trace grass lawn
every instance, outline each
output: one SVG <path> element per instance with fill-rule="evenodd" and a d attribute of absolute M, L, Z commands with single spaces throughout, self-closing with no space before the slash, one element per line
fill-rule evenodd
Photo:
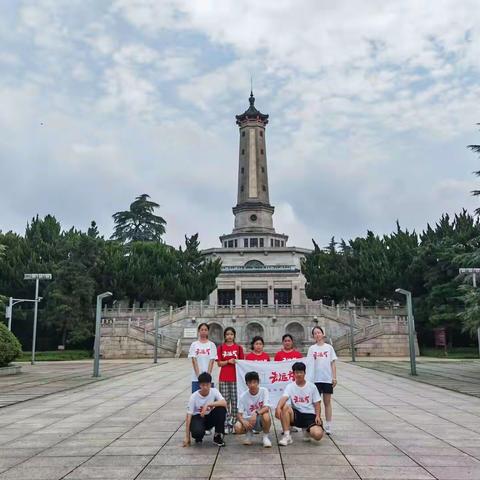
<path fill-rule="evenodd" d="M 66 350 L 62 351 L 41 351 L 35 353 L 35 361 L 59 361 L 82 360 L 89 359 L 93 357 L 93 352 L 88 350 Z M 23 352 L 22 355 L 15 361 L 26 362 L 31 361 L 31 352 Z"/>
<path fill-rule="evenodd" d="M 445 356 L 444 348 L 421 348 L 420 350 L 422 356 L 443 358 L 464 359 L 479 358 L 479 351 L 477 347 L 455 347 L 447 350 L 447 355 Z"/>

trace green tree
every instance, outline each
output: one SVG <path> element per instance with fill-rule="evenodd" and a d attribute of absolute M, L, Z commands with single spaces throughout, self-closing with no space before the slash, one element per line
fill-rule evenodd
<path fill-rule="evenodd" d="M 62 235 L 61 250 L 62 259 L 53 267 L 53 279 L 48 288 L 47 297 L 46 318 L 50 326 L 54 328 L 62 345 L 82 342 L 93 335 L 93 312 L 92 308 L 96 285 L 93 273 L 99 254 L 97 240 L 86 234 L 72 229 Z"/>
<path fill-rule="evenodd" d="M 130 205 L 130 209 L 126 211 L 121 211 L 114 214 L 113 217 L 115 224 L 114 232 L 111 238 L 118 240 L 124 243 L 140 241 L 162 241 L 162 236 L 165 232 L 166 221 L 161 217 L 154 214 L 155 209 L 160 207 L 157 203 L 149 200 L 149 195 L 143 194 L 135 198 L 137 199 Z"/>
<path fill-rule="evenodd" d="M 468 148 L 472 150 L 472 151 L 476 153 L 480 156 L 480 145 L 469 145 Z M 479 196 L 480 194 L 480 190 L 473 190 L 472 193 L 475 196 Z M 480 170 L 476 171 L 473 173 L 478 177 L 480 177 Z M 478 215 L 480 215 L 480 208 L 477 208 L 474 212 Z M 480 124 L 480 123 L 478 124 L 479 126 Z"/>
<path fill-rule="evenodd" d="M 463 284 L 459 286 L 460 298 L 464 305 L 464 310 L 458 315 L 462 323 L 462 330 L 469 333 L 473 336 L 476 335 L 477 331 L 480 327 L 480 291 L 478 287 L 475 288 L 471 285 Z"/>

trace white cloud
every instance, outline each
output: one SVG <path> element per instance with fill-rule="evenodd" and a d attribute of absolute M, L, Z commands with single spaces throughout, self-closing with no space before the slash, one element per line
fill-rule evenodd
<path fill-rule="evenodd" d="M 270 188 L 277 230 L 290 234 L 290 244 L 309 246 L 311 236 L 325 244 L 331 235 L 339 237 L 363 233 L 367 229 L 390 231 L 397 217 L 407 226 L 418 227 L 440 215 L 442 211 L 477 206 L 469 194 L 476 157 L 463 148 L 478 136 L 473 126 L 478 119 L 480 36 L 480 13 L 474 0 L 435 2 L 435 6 L 411 0 L 395 4 L 375 0 L 355 5 L 345 0 L 329 3 L 306 0 L 300 4 L 287 0 L 189 1 L 119 0 L 108 3 L 85 0 L 63 4 L 49 0 L 22 3 L 10 14 L 11 28 L 1 28 L 0 39 L 5 46 L 0 58 L 5 73 L 0 80 L 0 156 L 4 169 L 14 180 L 0 192 L 0 228 L 23 228 L 26 219 L 36 213 L 57 213 L 64 222 L 85 227 L 93 217 L 108 231 L 113 211 L 126 208 L 136 194 L 147 192 L 162 205 L 161 213 L 169 221 L 167 239 L 175 244 L 183 242 L 183 234 L 199 231 L 204 246 L 218 245 L 217 235 L 230 231 L 234 220 L 230 209 L 236 199 L 237 135 L 233 115 L 246 108 L 250 78 L 253 74 L 257 106 L 272 116 L 267 134 Z M 9 200 L 22 192 L 16 205 Z M 20 176 L 10 175 L 19 169 L 26 173 Z"/>

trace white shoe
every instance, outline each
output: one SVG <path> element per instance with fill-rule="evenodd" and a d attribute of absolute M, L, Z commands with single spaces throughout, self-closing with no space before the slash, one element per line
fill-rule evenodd
<path fill-rule="evenodd" d="M 297 428 L 299 427 L 292 426 L 291 428 L 291 432 L 294 432 L 295 433 L 300 431 L 302 429 Z"/>
<path fill-rule="evenodd" d="M 245 435 L 245 436 L 242 442 L 244 446 L 245 445 L 252 445 L 253 437 L 253 435 L 251 431 L 248 431 Z"/>
<path fill-rule="evenodd" d="M 263 440 L 263 447 L 266 448 L 271 448 L 272 446 L 272 444 L 268 436 L 269 435 L 264 435 Z"/>
<path fill-rule="evenodd" d="M 278 444 L 282 446 L 286 446 L 293 443 L 293 439 L 292 439 L 290 434 L 286 435 L 284 434 L 282 438 L 278 443 Z"/>
<path fill-rule="evenodd" d="M 330 423 L 329 422 L 325 422 L 323 427 L 327 435 L 331 435 L 332 431 L 332 428 Z"/>
<path fill-rule="evenodd" d="M 211 435 L 212 433 L 212 431 L 210 430 L 205 430 L 205 435 Z"/>
<path fill-rule="evenodd" d="M 310 442 L 311 438 L 311 437 L 309 433 L 305 428 L 303 431 L 303 441 L 306 442 Z"/>

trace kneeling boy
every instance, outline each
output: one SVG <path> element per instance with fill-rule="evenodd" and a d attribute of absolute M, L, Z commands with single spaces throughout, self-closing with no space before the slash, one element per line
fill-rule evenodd
<path fill-rule="evenodd" d="M 321 397 L 316 386 L 312 383 L 305 380 L 306 365 L 302 362 L 297 362 L 292 365 L 292 370 L 294 374 L 295 382 L 288 384 L 276 408 L 275 416 L 281 420 L 282 427 L 284 433 L 278 445 L 285 446 L 294 442 L 290 434 L 290 427 L 295 426 L 303 429 L 304 433 L 304 440 L 308 441 L 312 438 L 318 441 L 323 437 L 324 432 L 321 419 L 320 404 Z M 291 407 L 287 402 L 289 399 L 291 403 Z"/>
<path fill-rule="evenodd" d="M 258 431 L 263 430 L 263 446 L 269 449 L 272 445 L 269 436 L 271 424 L 270 412 L 269 393 L 267 389 L 259 386 L 259 373 L 251 371 L 245 375 L 245 379 L 248 389 L 240 396 L 237 416 L 238 420 L 235 425 L 235 432 L 238 434 L 246 434 L 243 445 L 251 445 L 253 438 L 253 430 Z"/>
<path fill-rule="evenodd" d="M 205 431 L 215 427 L 215 434 L 212 442 L 219 446 L 225 446 L 223 438 L 226 415 L 226 401 L 217 389 L 211 387 L 212 376 L 208 373 L 204 372 L 198 375 L 198 380 L 200 389 L 192 394 L 188 403 L 186 421 L 186 430 L 184 446 L 190 445 L 190 433 L 197 443 L 201 443 L 205 435 Z"/>

